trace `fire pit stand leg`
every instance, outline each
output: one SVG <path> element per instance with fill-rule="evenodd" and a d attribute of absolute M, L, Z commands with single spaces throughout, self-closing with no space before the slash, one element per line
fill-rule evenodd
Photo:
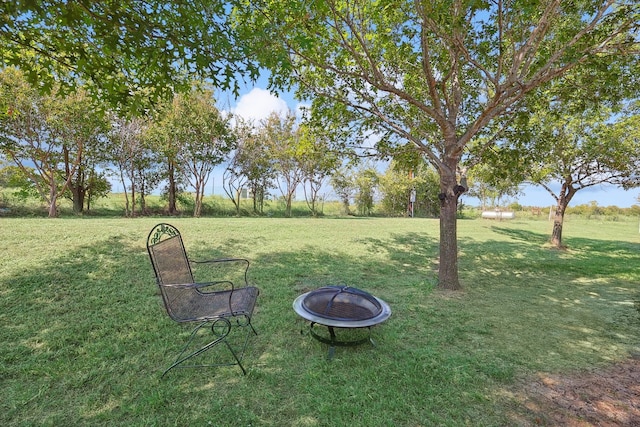
<path fill-rule="evenodd" d="M 334 327 L 330 326 L 327 326 L 329 333 L 329 338 L 321 335 L 315 332 L 313 328 L 316 322 L 311 322 L 310 327 L 310 334 L 317 340 L 321 342 L 329 345 L 328 360 L 332 359 L 335 353 L 335 346 L 353 346 L 362 344 L 368 341 L 375 347 L 375 343 L 371 337 L 371 327 L 367 327 L 369 333 L 367 337 L 359 339 L 348 341 L 342 341 L 338 340 L 336 336 Z M 353 328 L 347 328 L 350 329 L 355 329 Z"/>
<path fill-rule="evenodd" d="M 335 353 L 335 345 L 336 339 L 335 332 L 333 327 L 328 327 L 331 339 L 331 343 L 329 347 L 328 359 L 331 361 Z"/>

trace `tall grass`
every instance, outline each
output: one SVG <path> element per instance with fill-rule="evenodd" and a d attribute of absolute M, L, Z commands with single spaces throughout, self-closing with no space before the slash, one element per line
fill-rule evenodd
<path fill-rule="evenodd" d="M 499 222 L 480 220 L 459 220 L 460 272 L 465 291 L 451 294 L 437 291 L 438 221 L 429 219 L 333 218 L 175 218 L 108 219 L 103 218 L 23 219 L 0 218 L 0 317 L 2 324 L 0 335 L 0 424 L 11 426 L 27 425 L 344 426 L 506 426 L 535 420 L 536 414 L 524 410 L 512 392 L 519 382 L 538 372 L 575 372 L 613 363 L 639 351 L 640 243 L 637 221 L 602 222 L 569 219 L 565 226 L 566 251 L 557 251 L 545 245 L 551 227 L 547 221 L 520 220 Z M 171 322 L 162 309 L 145 249 L 146 232 L 164 219 L 179 227 L 192 257 L 241 256 L 251 259 L 250 280 L 262 290 L 253 322 L 260 335 L 251 338 L 245 361 L 247 377 L 236 367 L 173 370 L 163 379 L 159 378 L 190 330 Z M 338 349 L 332 361 L 327 361 L 327 347 L 308 336 L 308 325 L 293 312 L 291 304 L 298 294 L 328 283 L 342 283 L 369 291 L 391 304 L 392 317 L 371 331 L 377 345 Z M 225 352 L 214 352 L 211 357 L 229 357 Z"/>
<path fill-rule="evenodd" d="M 259 207 L 254 208 L 252 199 L 241 199 L 238 209 L 228 197 L 221 195 L 209 195 L 204 197 L 203 202 L 202 216 L 209 217 L 250 216 L 285 217 L 286 205 L 284 199 L 276 197 L 265 200 L 261 211 Z M 46 217 L 48 213 L 48 208 L 42 201 L 34 197 L 24 199 L 15 195 L 15 190 L 0 188 L 0 217 Z M 81 215 L 93 217 L 123 217 L 127 214 L 126 209 L 128 199 L 129 212 L 133 206 L 132 196 L 122 193 L 111 193 L 106 197 L 94 199 Z M 149 216 L 166 214 L 167 200 L 159 195 L 150 195 L 145 198 L 145 212 L 142 212 L 142 202 L 138 194 L 135 201 L 135 216 Z M 342 215 L 342 203 L 334 200 L 320 200 L 316 206 L 316 216 L 333 216 Z M 182 193 L 177 201 L 177 207 L 181 216 L 192 217 L 194 209 L 194 199 L 192 194 Z M 292 216 L 297 217 L 311 217 L 312 213 L 306 201 L 302 200 L 293 201 Z M 58 201 L 58 210 L 61 217 L 78 216 L 73 211 L 73 204 L 69 199 L 63 198 Z"/>

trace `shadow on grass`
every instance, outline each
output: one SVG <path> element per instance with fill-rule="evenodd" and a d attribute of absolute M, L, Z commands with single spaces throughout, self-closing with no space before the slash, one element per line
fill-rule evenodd
<path fill-rule="evenodd" d="M 291 425 L 461 425 L 477 421 L 485 425 L 509 425 L 509 404 L 499 394 L 521 375 L 540 370 L 558 371 L 580 369 L 615 359 L 634 348 L 640 324 L 633 302 L 638 297 L 634 285 L 640 278 L 638 249 L 619 242 L 571 238 L 569 252 L 552 251 L 540 244 L 546 237 L 520 230 L 493 228 L 496 233 L 509 236 L 509 241 L 460 239 L 460 269 L 466 292 L 454 298 L 433 291 L 437 275 L 433 262 L 437 255 L 437 240 L 423 232 L 398 233 L 382 239 L 360 238 L 361 252 L 355 257 L 338 248 L 323 251 L 310 244 L 253 257 L 250 278 L 261 290 L 254 322 L 260 335 L 250 342 L 246 365 L 251 373 L 244 378 L 236 368 L 194 371 L 182 370 L 161 381 L 160 375 L 188 332 L 169 320 L 163 312 L 144 247 L 138 238 L 116 236 L 51 257 L 48 262 L 12 276 L 3 287 L 0 305 L 3 322 L 0 385 L 5 392 L 0 419 L 5 424 L 155 424 L 174 423 L 231 425 Z M 391 303 L 393 318 L 373 330 L 377 345 L 338 350 L 334 362 L 326 363 L 326 347 L 299 333 L 306 325 L 291 309 L 292 300 L 301 293 L 322 285 L 342 283 L 368 290 Z M 203 259 L 251 250 L 249 245 L 269 245 L 266 241 L 227 240 L 209 248 L 202 242 L 186 242 L 187 250 Z"/>

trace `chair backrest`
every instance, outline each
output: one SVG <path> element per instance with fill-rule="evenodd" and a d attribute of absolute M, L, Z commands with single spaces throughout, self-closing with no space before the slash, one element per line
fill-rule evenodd
<path fill-rule="evenodd" d="M 186 288 L 174 287 L 163 285 L 181 285 L 194 283 L 193 275 L 180 233 L 176 228 L 168 224 L 162 223 L 155 226 L 149 234 L 147 241 L 147 247 L 158 285 L 168 314 L 176 321 L 188 321 L 190 317 L 185 311 L 185 301 L 192 297 L 194 290 Z"/>
<path fill-rule="evenodd" d="M 158 284 L 184 284 L 193 283 L 193 275 L 180 233 L 176 228 L 168 224 L 159 224 L 153 228 L 148 237 L 147 246 Z"/>

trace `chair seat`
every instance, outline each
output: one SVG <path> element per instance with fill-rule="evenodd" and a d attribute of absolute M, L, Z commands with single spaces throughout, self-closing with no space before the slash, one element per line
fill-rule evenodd
<path fill-rule="evenodd" d="M 259 291 L 257 287 L 249 286 L 230 291 L 203 292 L 195 289 L 189 293 L 181 292 L 180 297 L 181 301 L 173 300 L 169 310 L 172 318 L 178 322 L 189 322 L 210 320 L 222 317 L 245 316 L 251 318 Z"/>

